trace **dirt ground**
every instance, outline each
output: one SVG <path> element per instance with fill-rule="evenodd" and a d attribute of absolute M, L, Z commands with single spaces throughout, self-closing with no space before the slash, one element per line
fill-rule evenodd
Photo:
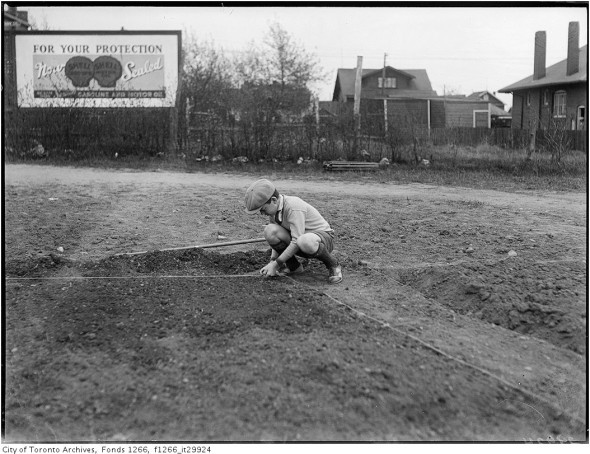
<path fill-rule="evenodd" d="M 587 441 L 587 305 L 587 193 L 511 192 L 377 182 L 373 176 L 361 175 L 356 183 L 333 176 L 280 179 L 271 174 L 261 175 L 118 171 L 6 164 L 4 182 L 5 365 L 5 441 L 407 441 Z M 344 282 L 330 287 L 324 266 L 310 260 L 303 275 L 263 280 L 256 271 L 268 262 L 269 250 L 262 242 L 212 249 L 156 252 L 160 249 L 262 237 L 265 218 L 243 213 L 243 193 L 258 176 L 274 179 L 279 191 L 304 198 L 318 208 L 337 232 L 335 253 L 343 265 Z M 136 256 L 114 256 L 120 252 L 151 251 Z"/>

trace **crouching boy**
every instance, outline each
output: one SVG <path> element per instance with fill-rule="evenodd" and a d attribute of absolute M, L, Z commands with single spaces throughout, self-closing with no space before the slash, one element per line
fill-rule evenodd
<path fill-rule="evenodd" d="M 317 209 L 298 197 L 285 195 L 279 193 L 272 182 L 266 179 L 259 179 L 250 185 L 245 194 L 245 211 L 250 214 L 260 214 L 269 216 L 269 222 L 264 231 L 264 237 L 272 249 L 270 262 L 260 270 L 261 275 L 270 276 L 297 274 L 303 272 L 303 265 L 298 261 L 297 256 L 320 260 L 328 269 L 328 282 L 335 285 L 343 280 L 341 266 L 332 254 L 334 241 L 334 231 Z"/>

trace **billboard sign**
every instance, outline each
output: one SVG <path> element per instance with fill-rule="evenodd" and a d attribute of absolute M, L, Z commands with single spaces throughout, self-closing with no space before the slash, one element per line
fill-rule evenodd
<path fill-rule="evenodd" d="M 180 32 L 123 32 L 117 32 L 34 32 L 20 33 L 15 36 L 18 103 L 19 107 L 174 107 L 179 78 Z"/>

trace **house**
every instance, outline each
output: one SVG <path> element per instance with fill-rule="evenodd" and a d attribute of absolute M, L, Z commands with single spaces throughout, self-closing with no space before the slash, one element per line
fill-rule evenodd
<path fill-rule="evenodd" d="M 378 69 L 363 69 L 361 75 L 361 91 L 360 98 L 361 116 L 370 117 L 374 119 L 386 117 L 389 123 L 401 127 L 416 127 L 437 128 L 454 127 L 477 128 L 504 127 L 510 126 L 511 115 L 504 110 L 504 103 L 493 94 L 487 91 L 475 92 L 468 96 L 462 95 L 446 95 L 440 96 L 433 90 L 426 69 L 397 69 L 390 66 Z M 324 113 L 321 117 L 337 116 L 343 113 L 351 113 L 352 109 L 342 109 L 341 106 L 351 107 L 354 101 L 356 73 L 357 69 L 338 69 L 332 102 L 320 102 L 320 107 Z"/>
<path fill-rule="evenodd" d="M 505 107 L 504 103 L 493 94 L 488 91 L 478 91 L 480 92 L 475 92 L 467 96 L 466 95 L 466 99 L 483 101 L 488 102 L 503 110 Z"/>
<path fill-rule="evenodd" d="M 427 126 L 429 120 L 428 113 L 429 99 L 438 97 L 432 87 L 425 69 L 412 69 L 402 70 L 387 66 L 379 69 L 361 69 L 360 109 L 362 118 L 383 122 L 384 115 L 390 123 L 398 125 L 410 123 Z M 320 103 L 320 108 L 334 115 L 351 114 L 355 96 L 356 68 L 350 69 L 339 68 L 337 72 L 336 82 L 331 102 Z"/>
<path fill-rule="evenodd" d="M 27 30 L 31 28 L 31 25 L 28 21 L 28 11 L 20 11 L 14 6 L 8 6 L 6 10 L 3 10 L 3 28 L 4 32 L 12 30 Z"/>
<path fill-rule="evenodd" d="M 557 126 L 565 127 L 569 130 L 587 130 L 586 126 L 585 117 L 587 94 L 587 58 L 588 50 L 587 45 L 579 49 L 579 22 L 570 22 L 568 32 L 567 58 L 546 68 L 546 31 L 540 31 L 535 34 L 535 45 L 533 74 L 500 90 L 501 93 L 512 93 L 513 97 L 512 118 L 512 128 L 521 129 L 548 129 Z"/>
<path fill-rule="evenodd" d="M 492 128 L 497 127 L 511 127 L 511 114 L 505 110 L 505 104 L 493 94 L 488 91 L 478 91 L 466 96 L 465 100 L 472 100 L 488 102 L 489 104 L 490 125 Z"/>
<path fill-rule="evenodd" d="M 423 99 L 438 96 L 432 88 L 427 72 L 423 69 L 410 69 L 404 70 L 396 69 L 390 66 L 384 68 L 376 69 L 362 69 L 361 82 L 361 99 L 413 98 Z M 354 102 L 356 68 L 351 69 L 338 69 L 332 101 L 343 102 Z"/>
<path fill-rule="evenodd" d="M 28 11 L 20 11 L 14 6 L 9 6 L 3 12 L 3 75 L 5 96 L 4 113 L 10 112 L 15 108 L 17 101 L 16 76 L 16 66 L 15 31 L 26 31 L 32 28 L 28 20 Z"/>

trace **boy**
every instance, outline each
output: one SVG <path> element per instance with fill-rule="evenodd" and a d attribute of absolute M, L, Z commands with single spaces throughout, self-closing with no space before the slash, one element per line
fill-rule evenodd
<path fill-rule="evenodd" d="M 245 211 L 250 214 L 258 213 L 269 216 L 270 223 L 265 227 L 264 237 L 272 249 L 270 263 L 260 270 L 261 274 L 268 277 L 280 275 L 297 274 L 303 272 L 303 267 L 297 259 L 296 255 L 307 258 L 316 258 L 325 264 L 329 272 L 328 283 L 335 284 L 342 282 L 342 274 L 341 267 L 338 262 L 331 254 L 333 248 L 334 232 L 329 224 L 315 208 L 298 197 L 279 194 L 273 183 L 266 179 L 259 179 L 250 185 L 245 194 Z"/>

